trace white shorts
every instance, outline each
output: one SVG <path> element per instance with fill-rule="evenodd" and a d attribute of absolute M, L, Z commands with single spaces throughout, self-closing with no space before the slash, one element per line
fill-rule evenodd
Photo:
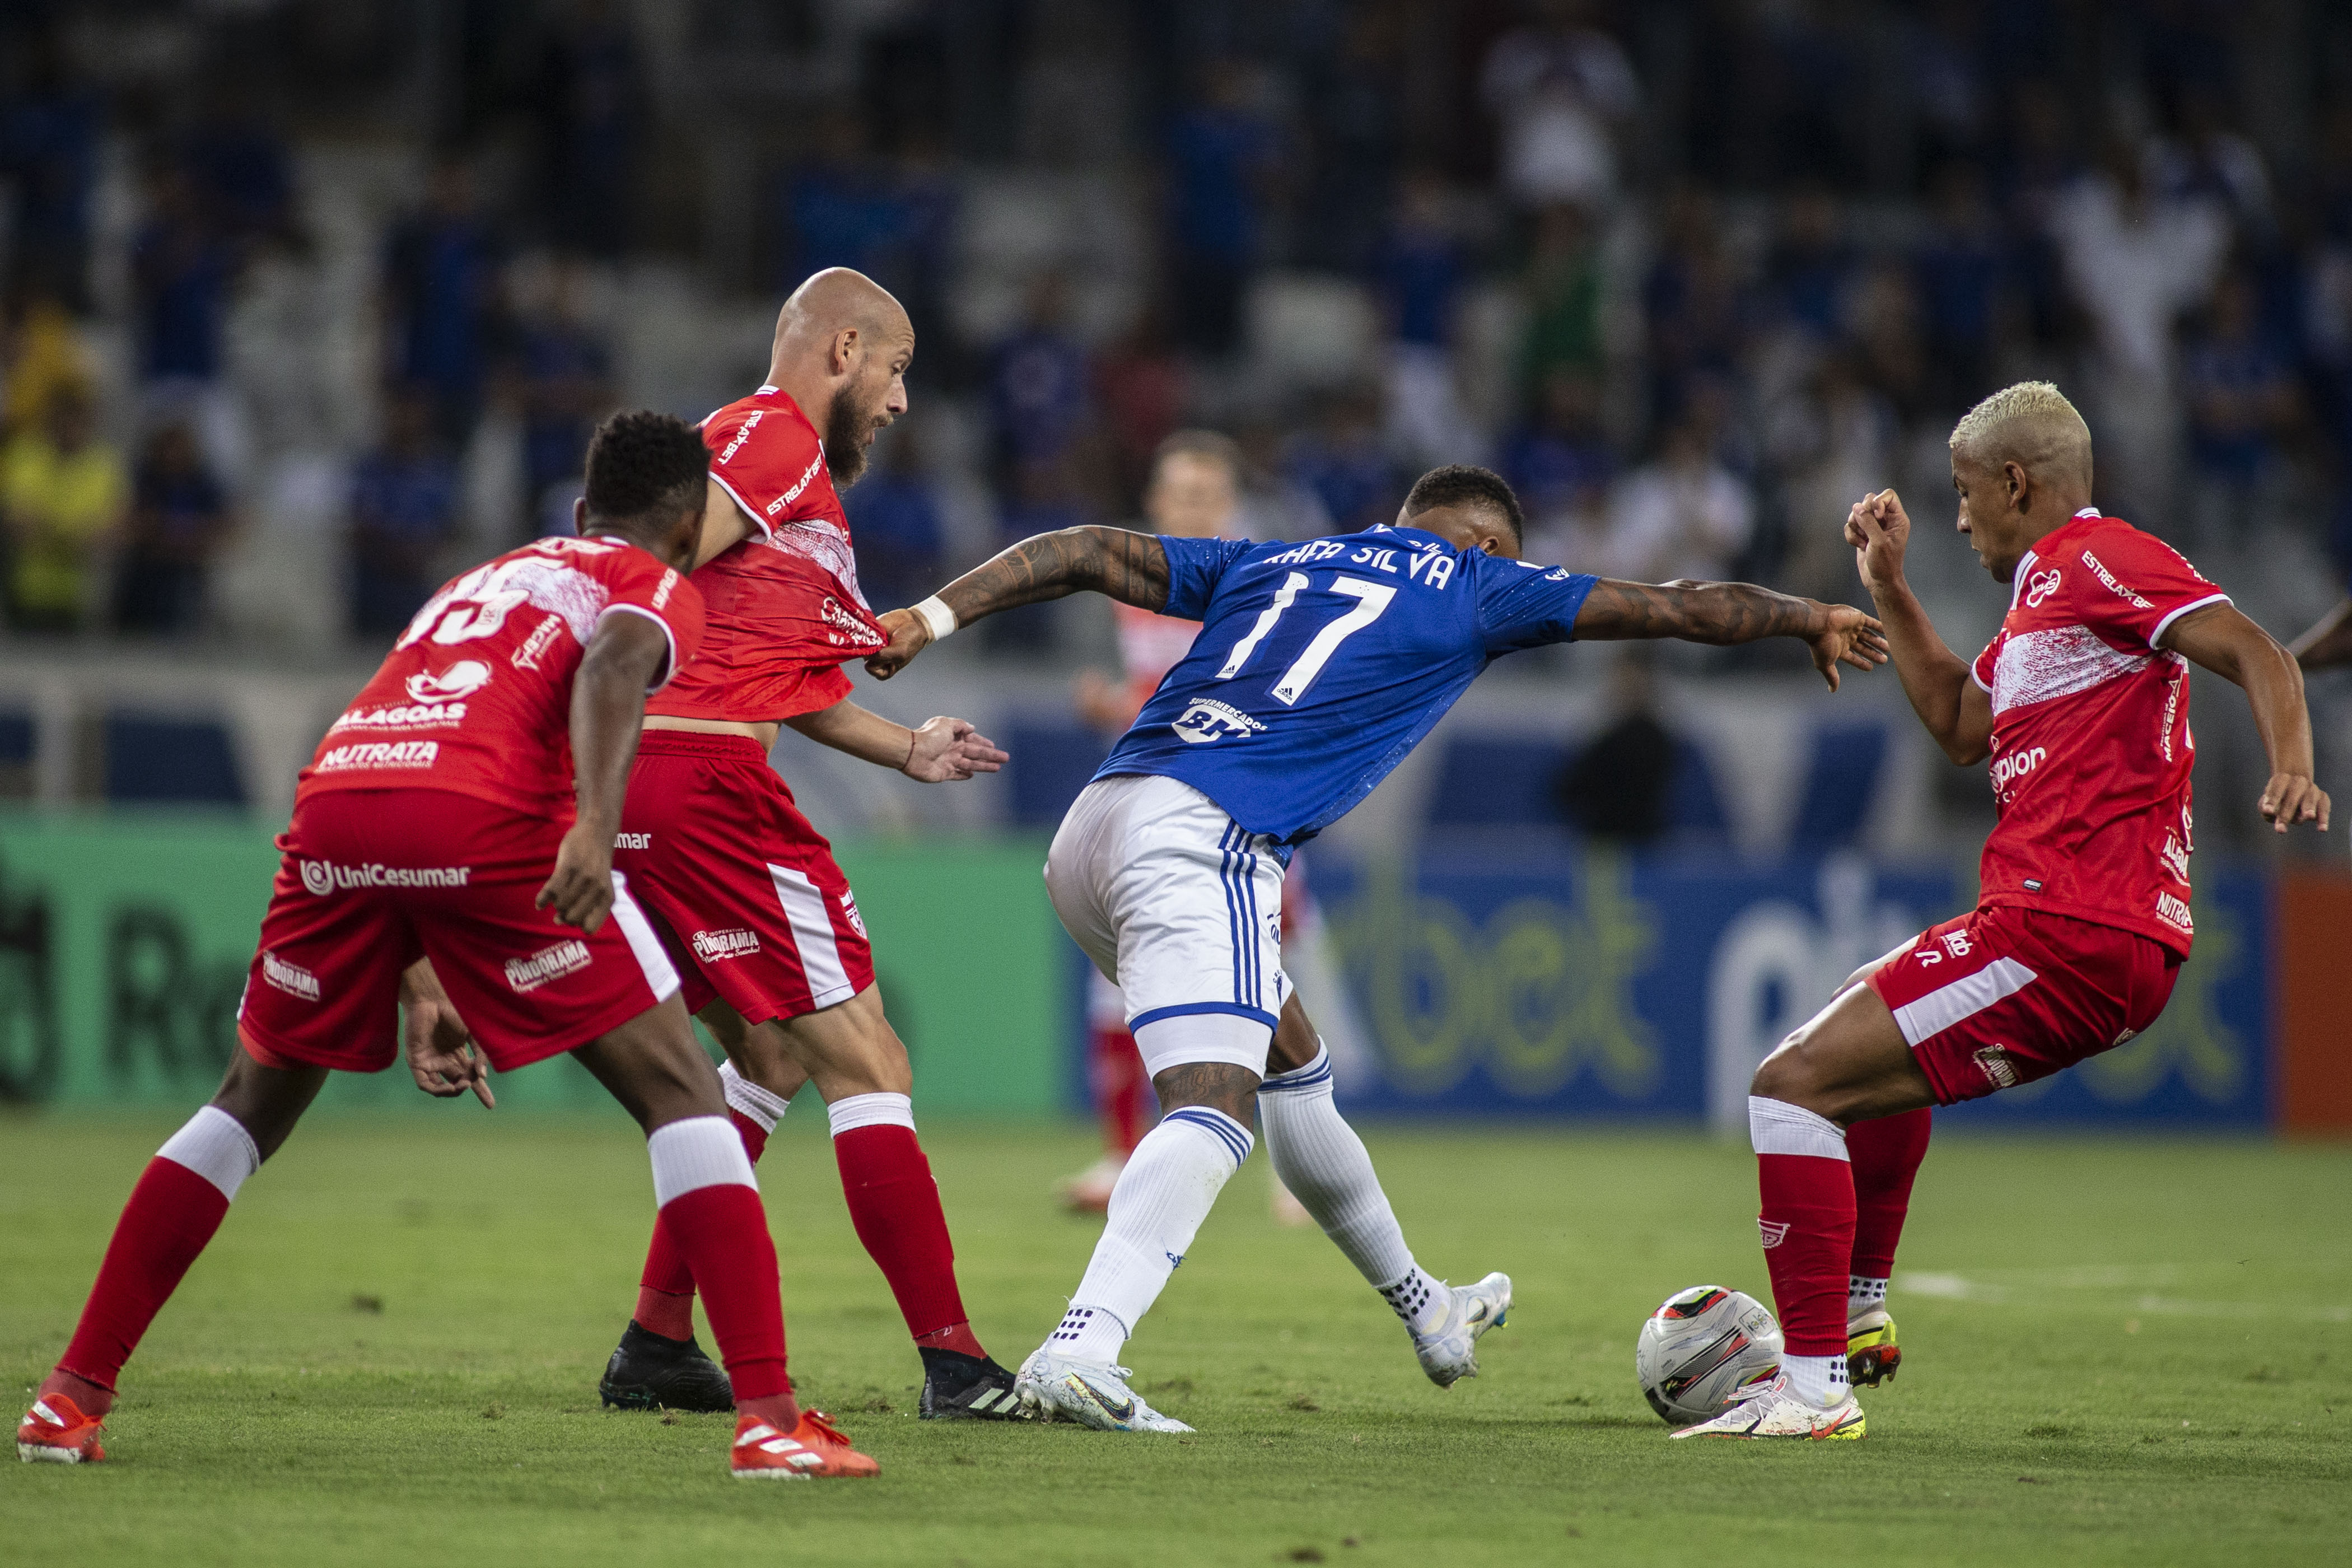
<path fill-rule="evenodd" d="M 1281 966 L 1281 902 L 1285 868 L 1270 838 L 1249 833 L 1203 794 L 1171 778 L 1136 774 L 1090 784 L 1069 809 L 1054 840 L 1045 871 L 1049 895 L 1064 925 L 1098 970 L 1125 994 L 1129 1026 L 1151 1075 L 1179 1065 L 1221 1062 L 1264 1075 L 1274 1028 L 1290 986 Z"/>

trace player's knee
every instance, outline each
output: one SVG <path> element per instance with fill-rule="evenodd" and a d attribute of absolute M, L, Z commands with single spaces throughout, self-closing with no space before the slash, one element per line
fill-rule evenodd
<path fill-rule="evenodd" d="M 1247 1125 L 1254 1115 L 1259 1075 L 1243 1067 L 1223 1063 L 1192 1063 L 1170 1067 L 1154 1075 L 1152 1086 L 1165 1111 L 1187 1106 L 1199 1106 L 1217 1110 Z"/>
<path fill-rule="evenodd" d="M 1809 1058 L 1793 1037 L 1764 1059 L 1751 1079 L 1749 1095 L 1810 1108 L 1810 1102 L 1821 1087 Z"/>

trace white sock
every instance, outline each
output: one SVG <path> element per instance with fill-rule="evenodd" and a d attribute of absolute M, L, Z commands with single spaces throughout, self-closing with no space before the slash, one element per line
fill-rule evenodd
<path fill-rule="evenodd" d="M 1884 1307 L 1889 1285 L 1888 1279 L 1849 1275 L 1848 1316 L 1850 1321 L 1868 1311 Z"/>
<path fill-rule="evenodd" d="M 1246 1157 L 1255 1142 L 1249 1131 L 1222 1111 L 1192 1105 L 1171 1112 L 1139 1142 L 1122 1171 L 1109 1200 L 1106 1227 L 1071 1302 L 1071 1311 L 1047 1345 L 1085 1360 L 1110 1360 L 1163 1289 L 1227 1181 Z"/>
<path fill-rule="evenodd" d="M 255 1173 L 262 1161 L 257 1146 L 247 1129 L 227 1112 L 206 1104 L 158 1150 L 158 1156 L 179 1163 L 212 1184 L 232 1203 L 244 1180 Z"/>
<path fill-rule="evenodd" d="M 657 1207 L 665 1206 L 675 1198 L 707 1186 L 732 1184 L 757 1189 L 757 1182 L 740 1135 L 726 1117 L 711 1115 L 687 1118 L 657 1127 L 646 1139 Z"/>
<path fill-rule="evenodd" d="M 828 1104 L 827 1110 L 831 1134 L 836 1138 L 847 1131 L 869 1126 L 896 1125 L 914 1130 L 909 1095 L 879 1091 L 846 1097 Z"/>
<path fill-rule="evenodd" d="M 788 1110 L 790 1100 L 741 1076 L 731 1060 L 721 1063 L 719 1071 L 725 1098 L 730 1107 L 761 1127 L 764 1131 L 772 1134 Z"/>
<path fill-rule="evenodd" d="M 1339 1247 L 1416 1333 L 1430 1332 L 1444 1318 L 1448 1299 L 1444 1288 L 1416 1265 L 1361 1140 L 1337 1110 L 1329 1055 L 1319 1044 L 1317 1058 L 1304 1068 L 1265 1079 L 1257 1101 L 1269 1154 L 1278 1176 Z"/>
<path fill-rule="evenodd" d="M 1789 1380 L 1790 1389 L 1796 1396 L 1819 1408 L 1830 1408 L 1843 1402 L 1850 1394 L 1847 1363 L 1844 1354 L 1812 1356 L 1783 1354 L 1780 1368 Z"/>

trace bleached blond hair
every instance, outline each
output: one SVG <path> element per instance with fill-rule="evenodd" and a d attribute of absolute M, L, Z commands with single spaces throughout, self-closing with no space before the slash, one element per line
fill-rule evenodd
<path fill-rule="evenodd" d="M 2086 489 L 2092 479 L 2092 442 L 2088 426 L 2074 405 L 2053 383 L 2023 382 L 2004 388 L 1979 403 L 1958 420 L 1949 437 L 1949 448 L 1996 468 L 2011 461 L 2051 480 L 2077 475 Z"/>

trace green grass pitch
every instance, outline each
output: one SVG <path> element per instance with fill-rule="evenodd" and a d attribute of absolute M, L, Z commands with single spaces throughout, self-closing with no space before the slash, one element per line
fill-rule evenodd
<path fill-rule="evenodd" d="M 846 1220 L 820 1117 L 793 1112 L 761 1172 L 781 1257 L 795 1378 L 885 1467 L 877 1482 L 743 1485 L 725 1473 L 726 1419 L 604 1413 L 593 1384 L 628 1308 L 651 1212 L 642 1149 L 623 1121 L 497 1120 L 467 1105 L 407 1120 L 320 1119 L 255 1179 L 130 1368 L 103 1467 L 0 1469 L 0 1527 L 13 1560 L 92 1564 L 394 1563 L 1326 1563 L 1809 1562 L 2146 1563 L 2345 1561 L 2352 1518 L 2352 1150 L 2230 1142 L 1943 1140 L 1923 1171 L 1894 1304 L 1909 1359 L 1899 1382 L 1864 1396 L 1871 1435 L 1860 1444 L 1671 1446 L 1633 1385 L 1632 1342 L 1643 1314 L 1675 1288 L 1711 1280 L 1769 1297 L 1753 1232 L 1752 1162 L 1738 1147 L 1696 1138 L 1550 1129 L 1371 1130 L 1370 1143 L 1420 1258 L 1438 1274 L 1512 1273 L 1519 1302 L 1484 1348 L 1485 1376 L 1442 1394 L 1421 1378 L 1401 1328 L 1322 1237 L 1270 1223 L 1263 1152 L 1237 1177 L 1128 1354 L 1144 1391 L 1200 1430 L 1183 1440 L 915 1420 L 916 1357 Z M 119 1205 L 167 1124 L 0 1121 L 0 1371 L 26 1393 L 62 1347 Z M 1097 1231 L 1048 1207 L 1048 1183 L 1088 1153 L 1079 1130 L 929 1127 L 977 1331 L 1013 1363 L 1054 1324 Z"/>

